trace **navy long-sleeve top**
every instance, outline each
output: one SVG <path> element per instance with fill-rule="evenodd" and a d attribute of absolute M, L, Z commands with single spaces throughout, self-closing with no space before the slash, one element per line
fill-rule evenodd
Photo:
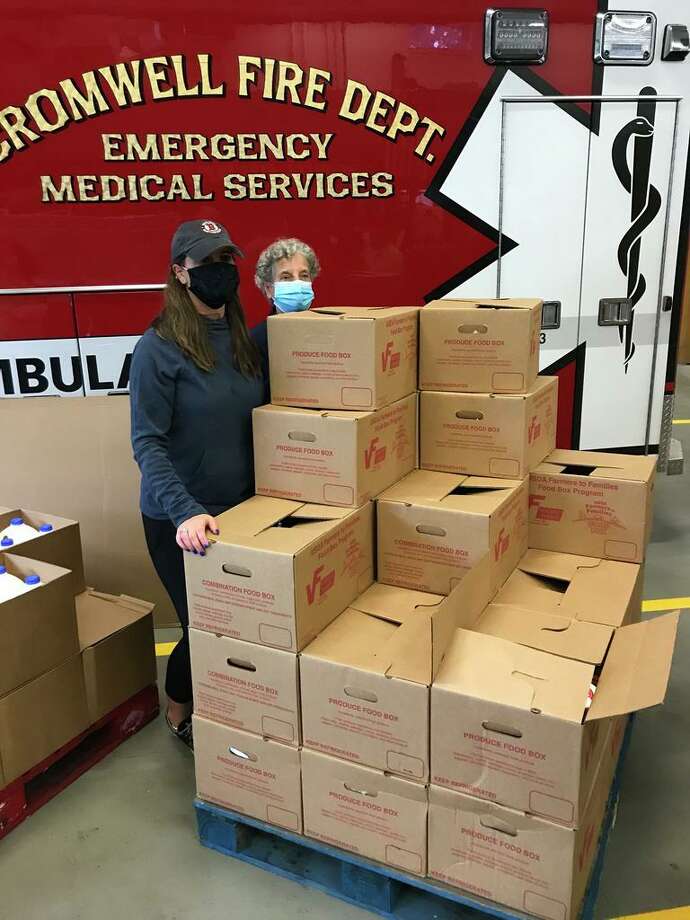
<path fill-rule="evenodd" d="M 247 379 L 235 368 L 232 358 L 231 335 L 226 319 L 204 319 L 217 365 L 211 372 L 202 371 L 176 344 L 161 338 L 152 327 L 146 331 L 134 349 L 130 375 L 131 435 L 134 457 L 141 470 L 140 508 L 143 514 L 154 519 L 170 519 L 176 527 L 192 516 L 205 513 L 216 515 L 251 496 L 254 489 L 252 432 L 252 410 L 267 401 L 267 384 L 264 378 Z"/>

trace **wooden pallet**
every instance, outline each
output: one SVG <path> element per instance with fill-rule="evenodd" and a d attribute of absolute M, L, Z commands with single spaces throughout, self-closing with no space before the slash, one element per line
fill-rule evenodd
<path fill-rule="evenodd" d="M 158 687 L 151 685 L 133 696 L 55 752 L 36 766 L 0 791 L 0 840 L 11 831 L 121 744 L 155 718 L 159 711 Z"/>
<path fill-rule="evenodd" d="M 506 920 L 524 920 L 527 915 L 429 880 L 412 876 L 336 848 L 231 811 L 220 808 L 197 799 L 195 805 L 200 841 L 204 846 L 320 891 L 392 920 L 479 920 L 487 915 Z M 610 795 L 597 853 L 580 916 L 581 920 L 592 920 L 608 842 L 615 821 L 622 769 L 630 738 L 632 720 L 627 729 Z"/>

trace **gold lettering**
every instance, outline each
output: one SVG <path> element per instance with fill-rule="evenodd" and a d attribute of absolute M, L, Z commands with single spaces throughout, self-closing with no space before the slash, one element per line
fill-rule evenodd
<path fill-rule="evenodd" d="M 233 159 L 235 155 L 235 151 L 234 140 L 232 136 L 225 134 L 218 134 L 211 137 L 211 155 L 213 159 L 228 160 Z"/>
<path fill-rule="evenodd" d="M 187 86 L 186 76 L 185 59 L 183 55 L 176 54 L 170 57 L 173 66 L 177 91 L 176 95 L 179 97 L 184 97 L 199 96 L 200 88 L 198 83 L 190 87 Z"/>
<path fill-rule="evenodd" d="M 75 202 L 76 200 L 72 186 L 72 177 L 66 175 L 60 176 L 60 184 L 57 188 L 51 176 L 41 175 L 42 202 L 56 201 L 59 202 Z"/>
<path fill-rule="evenodd" d="M 153 183 L 158 186 L 164 186 L 164 181 L 162 177 L 157 175 L 144 175 L 140 177 L 139 182 L 141 197 L 147 200 L 152 201 L 159 200 L 165 197 L 165 191 L 162 189 L 155 193 L 151 193 L 149 186 Z"/>
<path fill-rule="evenodd" d="M 161 158 L 164 160 L 181 160 L 184 158 L 180 148 L 182 141 L 182 136 L 173 134 L 162 134 L 162 154 Z"/>
<path fill-rule="evenodd" d="M 127 156 L 127 160 L 160 160 L 160 156 L 157 146 L 157 136 L 154 134 L 148 134 L 143 145 L 140 143 L 138 135 L 134 134 L 127 134 L 127 141 L 128 149 Z"/>
<path fill-rule="evenodd" d="M 335 135 L 331 133 L 326 135 L 314 134 L 310 135 L 316 145 L 318 153 L 318 159 L 327 159 L 328 157 L 327 151 L 329 146 Z"/>
<path fill-rule="evenodd" d="M 138 104 L 143 101 L 141 90 L 141 60 L 135 60 L 131 62 L 124 62 L 116 65 L 99 68 L 98 73 L 102 75 L 113 94 L 119 107 L 127 107 L 131 105 Z"/>
<path fill-rule="evenodd" d="M 105 202 L 110 202 L 123 200 L 126 196 L 125 185 L 125 181 L 123 177 L 114 175 L 101 175 L 100 179 L 102 191 L 102 196 L 101 200 Z"/>
<path fill-rule="evenodd" d="M 224 177 L 224 197 L 235 200 L 246 198 L 247 192 L 244 175 L 239 174 L 229 174 Z"/>
<path fill-rule="evenodd" d="M 103 153 L 105 161 L 120 161 L 125 159 L 124 154 L 120 151 L 119 146 L 122 142 L 123 138 L 122 134 L 102 134 L 101 137 L 103 145 Z"/>
<path fill-rule="evenodd" d="M 197 54 L 201 78 L 201 95 L 205 97 L 208 96 L 225 96 L 225 84 L 221 83 L 214 87 L 211 72 L 211 58 L 209 54 Z"/>
<path fill-rule="evenodd" d="M 71 112 L 71 116 L 74 121 L 79 121 L 86 117 L 90 117 L 110 111 L 110 105 L 103 94 L 93 71 L 89 71 L 80 75 L 84 85 L 85 93 L 80 90 L 71 79 L 62 80 L 59 84 Z"/>
<path fill-rule="evenodd" d="M 371 129 L 382 134 L 386 132 L 387 126 L 385 120 L 396 104 L 396 100 L 392 97 L 379 91 L 376 91 L 373 102 L 367 118 L 366 125 Z M 384 122 L 382 123 L 376 120 L 380 115 L 384 115 Z"/>
<path fill-rule="evenodd" d="M 427 116 L 421 119 L 420 123 L 427 126 L 426 130 L 424 134 L 415 149 L 415 154 L 420 157 L 424 157 L 430 163 L 434 161 L 435 155 L 430 153 L 426 153 L 428 147 L 435 134 L 442 138 L 446 132 L 443 127 L 429 119 Z"/>
<path fill-rule="evenodd" d="M 29 141 L 33 142 L 40 140 L 40 135 L 35 133 L 30 129 L 26 127 L 26 115 L 21 108 L 14 106 L 9 106 L 0 111 L 0 126 L 7 134 L 9 139 L 17 151 L 23 149 L 26 145 L 24 141 L 20 135 L 22 135 Z"/>
<path fill-rule="evenodd" d="M 236 136 L 237 154 L 240 159 L 257 159 L 257 152 L 252 152 L 256 139 L 256 135 L 248 134 L 239 134 Z"/>
<path fill-rule="evenodd" d="M 287 156 L 292 159 L 304 159 L 310 156 L 310 151 L 308 146 L 309 138 L 307 135 L 301 134 L 295 134 L 293 135 L 288 135 L 286 139 L 287 145 Z M 304 145 L 301 153 L 298 153 L 296 145 L 300 140 Z"/>
<path fill-rule="evenodd" d="M 189 134 L 185 136 L 185 159 L 199 159 L 208 160 L 209 158 L 206 148 L 207 140 L 203 135 L 197 134 Z"/>
<path fill-rule="evenodd" d="M 297 105 L 301 104 L 297 89 L 301 84 L 304 76 L 304 72 L 300 66 L 295 63 L 284 61 L 278 61 L 279 67 L 275 96 L 275 100 L 282 102 L 286 101 L 286 95 L 289 94 L 291 103 Z"/>
<path fill-rule="evenodd" d="M 38 128 L 44 132 L 52 132 L 58 130 L 64 126 L 69 119 L 58 94 L 55 90 L 46 89 L 43 89 L 31 94 L 27 100 L 26 107 L 32 116 Z M 42 98 L 48 101 L 53 108 L 55 113 L 55 121 L 49 121 L 43 112 L 39 103 Z"/>
<path fill-rule="evenodd" d="M 363 120 L 366 112 L 367 106 L 371 97 L 371 92 L 365 85 L 350 79 L 347 84 L 345 94 L 338 115 L 343 118 L 355 122 L 359 122 Z"/>
<path fill-rule="evenodd" d="M 163 56 L 144 58 L 144 63 L 150 83 L 152 96 L 153 100 L 161 100 L 174 98 L 175 92 L 171 86 L 167 70 L 169 66 L 168 58 Z M 161 88 L 162 84 L 167 84 L 169 88 L 165 89 Z M 163 67 L 163 71 L 157 68 Z"/>
<path fill-rule="evenodd" d="M 241 98 L 250 96 L 250 84 L 256 85 L 257 79 L 257 71 L 261 69 L 262 65 L 262 58 L 243 55 L 238 55 L 238 62 L 239 77 L 238 94 Z"/>
<path fill-rule="evenodd" d="M 265 188 L 266 180 L 266 174 L 249 173 L 247 177 L 249 190 L 249 197 L 252 199 L 266 199 L 268 196 Z"/>
<path fill-rule="evenodd" d="M 330 174 L 326 177 L 326 181 L 329 197 L 339 198 L 346 197 L 350 194 L 347 184 L 349 177 L 345 174 L 336 172 Z M 341 192 L 336 192 L 335 185 L 336 178 L 344 184 L 340 191 Z"/>
<path fill-rule="evenodd" d="M 389 173 L 379 172 L 372 175 L 372 195 L 378 197 L 389 197 L 393 195 L 394 188 L 393 181 L 393 176 Z"/>
<path fill-rule="evenodd" d="M 205 194 L 203 190 L 203 176 L 200 174 L 193 174 L 192 176 L 193 196 L 194 200 L 213 200 L 215 195 L 211 192 Z"/>
<path fill-rule="evenodd" d="M 84 201 L 89 201 L 94 202 L 100 199 L 95 187 L 98 179 L 96 175 L 81 175 L 77 177 L 77 181 L 79 200 Z"/>
<path fill-rule="evenodd" d="M 415 109 L 401 102 L 398 105 L 392 122 L 386 134 L 386 136 L 392 140 L 396 140 L 398 133 L 408 134 L 413 133 L 419 123 L 419 115 Z"/>
<path fill-rule="evenodd" d="M 273 173 L 269 175 L 270 187 L 270 192 L 269 197 L 272 199 L 276 199 L 281 196 L 286 199 L 291 199 L 292 197 L 288 189 L 290 181 L 290 177 L 286 174 L 278 173 Z"/>
<path fill-rule="evenodd" d="M 310 68 L 308 72 L 308 79 L 304 105 L 313 109 L 322 110 L 326 109 L 326 101 L 324 96 L 327 86 L 331 81 L 332 77 L 331 73 L 327 71 L 314 68 Z"/>

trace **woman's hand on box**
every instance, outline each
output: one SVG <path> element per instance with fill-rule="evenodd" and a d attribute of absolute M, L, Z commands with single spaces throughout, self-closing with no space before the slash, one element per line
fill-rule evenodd
<path fill-rule="evenodd" d="M 219 533 L 218 524 L 213 516 L 206 514 L 194 516 L 180 524 L 177 530 L 176 539 L 177 544 L 184 550 L 197 554 L 204 555 L 209 542 L 206 534 L 207 530 L 215 534 Z"/>

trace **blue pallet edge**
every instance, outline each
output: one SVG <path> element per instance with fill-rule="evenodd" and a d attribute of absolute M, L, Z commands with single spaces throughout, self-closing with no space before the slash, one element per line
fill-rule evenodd
<path fill-rule="evenodd" d="M 488 916 L 506 920 L 534 920 L 531 916 L 421 877 L 413 876 L 312 839 L 197 799 L 194 804 L 200 841 L 205 847 L 291 880 L 392 920 L 476 920 Z M 610 833 L 615 823 L 624 760 L 629 746 L 632 718 L 627 727 L 587 890 L 579 920 L 593 920 L 595 907 Z"/>

